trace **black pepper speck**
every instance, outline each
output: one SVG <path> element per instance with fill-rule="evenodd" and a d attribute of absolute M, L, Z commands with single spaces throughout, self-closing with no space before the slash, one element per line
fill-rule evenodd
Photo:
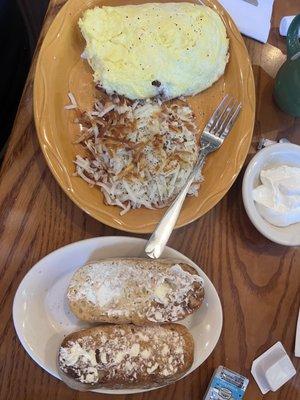
<path fill-rule="evenodd" d="M 154 86 L 159 87 L 161 86 L 161 82 L 157 80 L 153 80 L 155 81 L 152 81 L 152 83 L 150 83 Z"/>

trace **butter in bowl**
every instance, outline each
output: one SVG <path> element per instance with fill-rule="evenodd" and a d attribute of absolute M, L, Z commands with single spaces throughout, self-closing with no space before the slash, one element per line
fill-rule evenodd
<path fill-rule="evenodd" d="M 288 143 L 280 143 L 267 147 L 256 154 L 249 164 L 246 170 L 243 181 L 243 200 L 246 211 L 250 219 L 254 225 L 262 234 L 273 242 L 288 246 L 296 246 L 300 245 L 300 146 Z"/>

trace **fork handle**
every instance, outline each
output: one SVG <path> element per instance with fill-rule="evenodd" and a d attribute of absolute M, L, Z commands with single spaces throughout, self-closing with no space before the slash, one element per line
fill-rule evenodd
<path fill-rule="evenodd" d="M 182 206 L 187 194 L 189 189 L 195 178 L 195 176 L 199 169 L 203 166 L 205 158 L 207 154 L 206 152 L 202 152 L 197 163 L 195 167 L 191 173 L 187 181 L 179 193 L 176 198 L 168 209 L 159 223 L 152 234 L 146 245 L 145 250 L 146 254 L 151 258 L 156 259 L 160 257 L 166 245 L 173 230 L 180 213 Z"/>

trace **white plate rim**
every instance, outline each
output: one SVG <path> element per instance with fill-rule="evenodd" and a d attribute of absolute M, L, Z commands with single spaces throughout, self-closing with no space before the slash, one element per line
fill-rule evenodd
<path fill-rule="evenodd" d="M 52 376 L 60 380 L 61 380 L 57 372 L 42 364 L 39 358 L 26 342 L 21 326 L 16 317 L 17 313 L 17 304 L 22 290 L 27 281 L 42 265 L 45 261 L 53 256 L 58 254 L 66 249 L 94 242 L 99 242 L 99 247 L 102 240 L 119 240 L 133 242 L 133 241 L 146 244 L 147 240 L 141 238 L 122 236 L 103 236 L 86 239 L 68 244 L 57 249 L 40 259 L 37 263 L 33 265 L 25 275 L 19 285 L 14 297 L 12 312 L 13 321 L 16 333 L 23 347 L 32 360 L 41 368 Z M 223 312 L 221 302 L 218 294 L 212 282 L 201 268 L 185 255 L 170 247 L 166 246 L 166 250 L 173 253 L 172 257 L 180 259 L 187 262 L 194 267 L 209 284 L 216 301 L 216 305 L 219 315 L 219 324 L 217 328 L 216 340 L 213 343 L 209 352 L 199 365 L 193 367 L 182 377 L 178 381 L 186 377 L 196 369 L 201 366 L 211 354 L 215 348 L 219 340 L 222 331 L 223 323 Z M 147 389 L 96 389 L 91 391 L 95 393 L 120 395 L 141 393 L 162 388 L 169 385 L 163 385 L 158 387 Z"/>

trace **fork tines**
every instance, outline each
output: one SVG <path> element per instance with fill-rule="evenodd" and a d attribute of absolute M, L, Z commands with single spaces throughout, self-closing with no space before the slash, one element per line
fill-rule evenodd
<path fill-rule="evenodd" d="M 232 127 L 237 118 L 242 107 L 240 102 L 236 100 L 233 96 L 227 94 L 223 99 L 213 114 L 206 126 L 205 130 L 209 131 L 212 134 L 221 138 L 221 139 L 225 139 Z"/>

